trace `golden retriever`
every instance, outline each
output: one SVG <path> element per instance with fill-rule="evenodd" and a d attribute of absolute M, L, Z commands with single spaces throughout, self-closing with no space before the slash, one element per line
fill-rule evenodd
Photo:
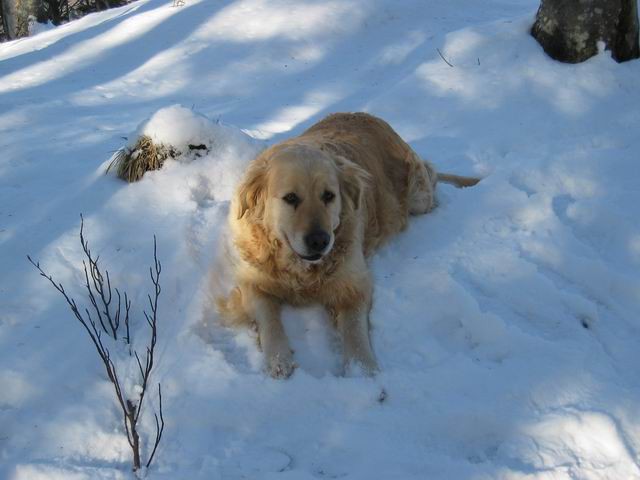
<path fill-rule="evenodd" d="M 233 246 L 237 257 L 233 265 L 236 285 L 228 296 L 218 299 L 218 309 L 227 323 L 245 322 L 256 326 L 268 373 L 274 377 L 288 377 L 296 367 L 280 318 L 282 304 L 298 305 L 321 304 L 330 313 L 342 338 L 345 369 L 355 363 L 368 375 L 377 372 L 377 363 L 370 344 L 368 318 L 372 297 L 372 281 L 366 258 L 392 236 L 406 228 L 408 216 L 429 212 L 435 205 L 435 186 L 437 181 L 450 182 L 460 187 L 474 185 L 479 179 L 437 173 L 431 164 L 421 159 L 385 121 L 365 113 L 337 113 L 327 117 L 297 137 L 284 141 L 265 150 L 250 164 L 232 202 L 229 219 Z"/>

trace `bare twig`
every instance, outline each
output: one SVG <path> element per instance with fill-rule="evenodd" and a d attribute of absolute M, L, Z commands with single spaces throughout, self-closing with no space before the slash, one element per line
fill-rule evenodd
<path fill-rule="evenodd" d="M 83 251 L 87 259 L 89 267 L 87 269 L 87 264 L 83 259 L 83 264 L 87 289 L 90 300 L 98 317 L 99 322 L 106 333 L 111 335 L 117 341 L 117 333 L 120 321 L 120 304 L 114 314 L 111 311 L 112 292 L 109 274 L 106 269 L 104 277 L 98 265 L 99 257 L 93 258 L 87 241 L 84 236 L 84 220 L 81 214 L 80 239 Z M 99 306 L 94 293 L 97 293 L 100 299 L 101 305 Z M 104 321 L 108 322 L 109 329 L 108 330 Z M 106 289 L 105 286 L 105 276 L 106 278 Z"/>
<path fill-rule="evenodd" d="M 158 382 L 159 411 L 159 420 L 158 415 L 154 413 L 156 425 L 156 435 L 153 448 L 146 465 L 147 469 L 149 467 L 153 459 L 163 434 L 165 424 L 163 414 L 162 399 L 161 386 Z"/>
<path fill-rule="evenodd" d="M 454 67 L 454 65 L 449 62 L 443 55 L 439 48 L 436 48 L 437 51 L 440 56 L 445 63 L 451 67 Z"/>

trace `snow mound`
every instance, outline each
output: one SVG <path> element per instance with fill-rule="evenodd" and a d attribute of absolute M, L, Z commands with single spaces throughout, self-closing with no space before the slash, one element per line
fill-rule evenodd
<path fill-rule="evenodd" d="M 154 143 L 172 147 L 183 153 L 194 151 L 198 152 L 200 146 L 204 146 L 207 150 L 211 150 L 214 146 L 224 146 L 235 142 L 244 143 L 251 143 L 251 137 L 239 130 L 229 126 L 224 125 L 219 121 L 215 122 L 203 115 L 181 105 L 177 104 L 161 109 L 154 113 L 149 119 L 144 121 L 138 128 L 136 138 L 145 135 L 151 138 Z"/>
<path fill-rule="evenodd" d="M 119 152 L 123 151 L 132 156 L 140 154 L 139 140 L 143 137 L 149 137 L 156 147 L 160 147 L 167 158 L 162 168 L 171 170 L 170 181 L 176 180 L 177 176 L 185 179 L 197 177 L 204 179 L 211 191 L 206 192 L 196 187 L 195 197 L 209 196 L 219 201 L 229 201 L 234 188 L 249 161 L 263 148 L 263 144 L 237 127 L 224 124 L 219 120 L 213 121 L 204 115 L 178 104 L 160 109 L 138 126 L 135 134 L 130 136 L 128 142 Z M 198 164 L 180 173 L 172 163 L 189 164 L 196 160 Z M 106 164 L 110 166 L 119 153 L 115 153 Z M 110 173 L 116 170 L 109 168 Z"/>

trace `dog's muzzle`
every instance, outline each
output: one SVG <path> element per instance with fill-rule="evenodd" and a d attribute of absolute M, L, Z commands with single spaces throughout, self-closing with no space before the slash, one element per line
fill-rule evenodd
<path fill-rule="evenodd" d="M 321 259 L 326 252 L 331 240 L 331 235 L 323 230 L 318 229 L 311 232 L 304 237 L 304 242 L 309 255 L 305 256 L 299 255 L 305 260 L 314 262 Z"/>

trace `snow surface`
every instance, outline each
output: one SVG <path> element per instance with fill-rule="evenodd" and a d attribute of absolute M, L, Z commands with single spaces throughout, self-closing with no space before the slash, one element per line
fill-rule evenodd
<path fill-rule="evenodd" d="M 60 297 L 24 258 L 29 253 L 79 300 L 83 299 L 78 217 L 83 212 L 88 239 L 117 284 L 132 294 L 138 338 L 146 336 L 140 312 L 146 298 L 154 232 L 163 266 L 159 340 L 155 379 L 162 382 L 166 434 L 148 478 L 158 479 L 599 479 L 639 479 L 640 425 L 640 227 L 639 220 L 640 61 L 617 64 L 605 52 L 578 66 L 552 62 L 528 34 L 537 0 L 436 1 L 292 0 L 190 1 L 176 9 L 167 1 L 143 0 L 0 46 L 0 479 L 130 479 L 130 455 L 111 388 L 92 346 Z M 413 219 L 408 229 L 371 260 L 376 285 L 371 337 L 382 371 L 375 379 L 336 376 L 340 348 L 319 309 L 286 310 L 285 321 L 300 367 L 288 381 L 275 381 L 262 374 L 262 360 L 251 332 L 220 328 L 209 305 L 209 268 L 219 251 L 231 192 L 246 163 L 262 146 L 298 133 L 329 112 L 365 110 L 385 118 L 423 155 L 444 171 L 487 177 L 476 187 L 459 191 L 445 185 L 439 189 L 440 206 L 431 214 Z M 212 147 L 206 155 L 190 162 L 172 162 L 130 186 L 103 172 L 109 158 L 150 117 L 146 127 L 165 135 L 205 133 Z M 144 417 L 144 437 L 153 434 L 153 417 Z"/>

